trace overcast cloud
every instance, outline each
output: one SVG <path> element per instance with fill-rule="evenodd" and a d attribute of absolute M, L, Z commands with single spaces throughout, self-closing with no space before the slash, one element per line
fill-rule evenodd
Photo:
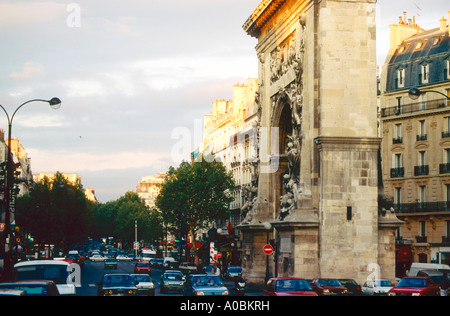
<path fill-rule="evenodd" d="M 194 137 L 194 124 L 211 110 L 213 100 L 232 98 L 232 86 L 257 76 L 256 40 L 243 32 L 242 25 L 261 1 L 257 0 L 149 0 L 9 1 L 0 0 L 0 102 L 11 114 L 19 104 L 31 99 L 59 97 L 63 102 L 61 109 L 55 112 L 44 103 L 32 103 L 21 109 L 14 120 L 13 136 L 19 139 L 31 158 L 33 172 L 76 172 L 82 176 L 83 186 L 95 189 L 100 201 L 104 202 L 118 198 L 129 190 L 134 190 L 141 177 L 155 174 L 179 163 L 173 160 L 171 152 L 177 141 L 171 137 L 174 130 L 181 127 L 189 129 Z M 448 18 L 449 0 L 400 0 L 396 1 L 380 0 L 378 4 L 378 57 L 380 65 L 384 62 L 389 38 L 388 24 L 397 23 L 404 10 L 415 16 L 419 24 L 426 29 L 438 27 L 441 16 Z M 6 119 L 0 115 L 0 127 L 6 128 Z M 192 139 L 192 149 L 199 145 Z"/>

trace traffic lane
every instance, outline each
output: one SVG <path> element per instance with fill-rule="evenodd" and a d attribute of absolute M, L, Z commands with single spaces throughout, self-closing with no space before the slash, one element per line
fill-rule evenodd
<path fill-rule="evenodd" d="M 105 269 L 104 262 L 95 262 L 87 261 L 81 273 L 81 282 L 82 286 L 79 288 L 77 288 L 77 296 L 96 296 L 97 294 L 98 283 L 100 282 L 103 275 L 110 273 L 117 273 L 132 274 L 134 271 L 135 262 L 118 262 L 117 269 Z"/>
<path fill-rule="evenodd" d="M 118 262 L 118 266 L 117 270 L 111 269 L 107 269 L 105 270 L 103 262 L 93 262 L 87 261 L 81 273 L 82 287 L 77 288 L 77 296 L 96 296 L 97 292 L 98 284 L 104 274 L 113 273 L 118 273 L 133 274 L 136 262 Z M 182 296 L 182 294 L 176 292 L 160 293 L 161 283 L 161 277 L 165 270 L 153 268 L 151 273 L 151 277 L 155 287 L 155 296 Z M 245 296 L 261 296 L 261 289 L 253 289 L 247 288 L 245 292 Z M 233 296 L 235 292 L 234 287 L 234 282 L 229 281 L 225 281 L 224 284 L 230 290 L 230 294 Z"/>

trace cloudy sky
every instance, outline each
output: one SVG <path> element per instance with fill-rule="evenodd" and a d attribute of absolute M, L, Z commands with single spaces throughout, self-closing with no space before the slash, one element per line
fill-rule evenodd
<path fill-rule="evenodd" d="M 44 103 L 32 103 L 20 110 L 14 120 L 12 136 L 19 139 L 31 159 L 33 172 L 75 172 L 82 176 L 83 185 L 94 189 L 101 203 L 116 199 L 129 190 L 134 190 L 141 177 L 155 174 L 179 163 L 181 134 L 190 141 L 193 150 L 201 138 L 198 131 L 203 116 L 211 110 L 213 100 L 232 98 L 232 86 L 257 76 L 256 39 L 245 34 L 241 27 L 261 0 L 86 0 L 8 1 L 0 0 L 0 102 L 11 114 L 17 106 L 31 99 L 49 99 L 57 95 L 63 102 L 61 109 L 55 112 Z M 425 29 L 438 27 L 441 16 L 448 18 L 449 0 L 378 0 L 378 56 L 380 65 L 384 62 L 389 36 L 387 25 L 398 22 L 398 18 L 406 10 Z M 0 114 L 0 127 L 6 130 L 6 119 Z"/>

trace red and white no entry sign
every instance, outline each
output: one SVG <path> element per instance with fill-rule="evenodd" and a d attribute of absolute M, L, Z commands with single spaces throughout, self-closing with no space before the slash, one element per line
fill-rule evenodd
<path fill-rule="evenodd" d="M 266 255 L 268 255 L 272 254 L 274 249 L 273 248 L 271 245 L 265 245 L 263 249 L 263 250 Z"/>

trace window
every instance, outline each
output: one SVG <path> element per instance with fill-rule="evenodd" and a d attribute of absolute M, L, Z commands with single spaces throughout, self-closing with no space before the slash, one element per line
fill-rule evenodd
<path fill-rule="evenodd" d="M 450 150 L 448 147 L 446 150 L 445 148 L 444 157 L 444 162 L 448 164 L 450 163 Z"/>
<path fill-rule="evenodd" d="M 402 97 L 399 97 L 396 99 L 397 103 L 396 114 L 398 115 L 402 114 Z"/>
<path fill-rule="evenodd" d="M 426 235 L 426 222 L 424 221 L 420 221 L 419 224 L 419 236 L 421 237 L 425 237 Z"/>
<path fill-rule="evenodd" d="M 446 61 L 446 79 L 450 79 L 450 59 Z"/>
<path fill-rule="evenodd" d="M 445 117 L 444 119 L 444 123 L 442 135 L 442 138 L 449 138 L 450 136 L 450 117 Z"/>
<path fill-rule="evenodd" d="M 424 120 L 420 120 L 419 123 L 418 130 L 417 141 L 422 141 L 427 140 L 426 127 L 426 121 Z"/>
<path fill-rule="evenodd" d="M 402 200 L 402 189 L 400 188 L 395 188 L 394 204 L 401 204 Z"/>
<path fill-rule="evenodd" d="M 394 129 L 394 143 L 402 143 L 402 124 L 395 124 Z"/>
<path fill-rule="evenodd" d="M 426 186 L 419 186 L 419 202 L 422 203 L 426 203 Z"/>
<path fill-rule="evenodd" d="M 398 88 L 404 88 L 405 86 L 405 69 L 401 69 L 397 71 Z"/>
<path fill-rule="evenodd" d="M 422 65 L 421 68 L 421 83 L 425 84 L 428 83 L 429 83 L 429 66 L 428 64 L 426 65 Z"/>
<path fill-rule="evenodd" d="M 422 166 L 426 165 L 426 152 L 424 151 L 420 151 L 419 154 L 419 165 Z"/>

